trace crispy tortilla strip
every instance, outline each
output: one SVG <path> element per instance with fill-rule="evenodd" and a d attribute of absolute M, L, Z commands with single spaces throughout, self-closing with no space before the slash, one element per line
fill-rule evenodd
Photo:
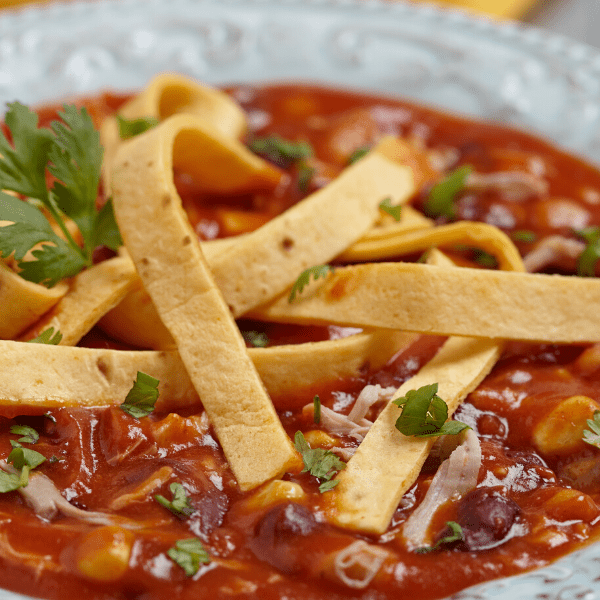
<path fill-rule="evenodd" d="M 122 404 L 139 370 L 158 379 L 160 396 L 156 406 L 159 411 L 170 411 L 199 405 L 199 399 L 177 351 L 129 351 L 53 346 L 12 341 L 0 341 L 0 406 L 7 408 L 14 407 L 16 414 L 21 414 L 24 408 L 42 412 L 49 408 L 65 406 L 81 406 L 86 407 Z M 334 377 L 355 377 L 367 363 L 376 368 L 383 366 L 392 355 L 411 343 L 416 335 L 382 330 L 375 332 L 358 334 L 344 339 L 270 348 L 250 348 L 248 352 L 269 392 L 275 396 L 296 392 Z"/>
<path fill-rule="evenodd" d="M 29 340 L 34 338 L 50 326 L 62 333 L 61 345 L 72 346 L 76 345 L 84 335 L 88 333 L 101 317 L 123 300 L 139 279 L 132 262 L 128 256 L 120 256 L 109 259 L 81 272 L 72 279 L 67 294 L 47 313 L 21 336 L 21 340 Z"/>
<path fill-rule="evenodd" d="M 318 281 L 295 302 L 289 303 L 287 294 L 253 312 L 254 318 L 272 321 L 315 324 L 332 323 L 358 327 L 381 327 L 432 334 L 568 343 L 600 341 L 600 314 L 594 308 L 600 305 L 600 280 L 596 279 L 477 269 L 473 268 L 446 269 L 430 265 L 402 263 L 379 263 L 343 267 L 330 274 L 325 282 Z"/>
<path fill-rule="evenodd" d="M 113 197 L 117 221 L 127 249 L 162 320 L 176 342 L 179 353 L 194 386 L 198 392 L 231 468 L 242 490 L 251 489 L 297 465 L 298 456 L 279 420 L 271 401 L 247 352 L 240 332 L 212 276 L 173 184 L 173 164 L 181 161 L 191 169 L 194 161 L 202 166 L 202 159 L 194 156 L 195 149 L 205 140 L 204 128 L 190 117 L 175 116 L 156 128 L 132 140 L 123 146 L 116 159 L 113 181 Z M 234 168 L 245 165 L 229 152 L 221 152 L 221 168 L 233 162 L 230 180 L 239 177 Z"/>
<path fill-rule="evenodd" d="M 400 235 L 409 232 L 432 228 L 436 225 L 432 220 L 428 218 L 409 205 L 403 205 L 400 220 L 398 221 L 388 215 L 381 216 L 371 229 L 367 231 L 363 237 L 349 247 L 347 251 L 354 249 L 359 251 L 363 244 L 389 238 L 395 238 Z"/>
<path fill-rule="evenodd" d="M 427 250 L 432 247 L 447 247 L 462 244 L 486 251 L 497 259 L 499 268 L 503 270 L 525 272 L 524 264 L 516 248 L 508 236 L 496 227 L 483 223 L 461 221 L 457 223 L 424 229 L 409 231 L 400 230 L 398 234 L 380 239 L 362 240 L 351 247 L 339 256 L 339 260 L 350 262 L 378 260 Z"/>
<path fill-rule="evenodd" d="M 126 119 L 153 117 L 161 121 L 175 114 L 192 114 L 202 119 L 227 138 L 240 139 L 246 130 L 246 117 L 244 112 L 232 98 L 222 91 L 200 84 L 182 75 L 176 74 L 160 74 L 151 80 L 141 92 L 120 108 L 119 114 Z M 119 135 L 116 118 L 108 118 L 103 122 L 100 132 L 102 144 L 104 148 L 103 173 L 104 182 L 110 189 L 111 167 L 118 148 L 122 142 Z"/>
<path fill-rule="evenodd" d="M 344 470 L 337 477 L 340 483 L 334 490 L 331 518 L 338 526 L 380 535 L 386 530 L 402 496 L 414 482 L 435 440 L 430 438 L 406 437 L 396 430 L 395 423 L 402 410 L 390 402 L 380 414 Z M 450 338 L 431 361 L 398 389 L 395 397 L 403 397 L 408 391 L 437 382 L 439 386 L 438 394 L 448 404 L 450 416 L 460 403 L 484 379 L 500 356 L 500 344 L 491 340 L 479 340 L 468 338 Z"/>
<path fill-rule="evenodd" d="M 304 269 L 313 265 L 328 262 L 367 232 L 379 215 L 378 205 L 385 197 L 391 197 L 394 205 L 408 201 L 414 191 L 411 170 L 393 162 L 378 148 L 342 172 L 333 182 L 308 197 L 255 231 L 247 235 L 227 251 L 219 254 L 210 263 L 215 279 L 234 315 L 239 316 L 271 298 L 291 285 Z M 387 141 L 384 148 L 389 149 L 391 142 Z"/>
<path fill-rule="evenodd" d="M 66 283 L 62 282 L 51 288 L 30 282 L 25 280 L 0 261 L 0 339 L 12 339 L 16 337 L 55 305 L 67 292 L 69 287 Z"/>

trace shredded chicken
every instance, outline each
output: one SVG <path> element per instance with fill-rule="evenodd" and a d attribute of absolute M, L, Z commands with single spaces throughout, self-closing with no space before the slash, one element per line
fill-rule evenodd
<path fill-rule="evenodd" d="M 522 201 L 533 195 L 543 195 L 547 193 L 548 189 L 548 182 L 544 179 L 531 173 L 520 171 L 502 171 L 488 174 L 476 173 L 472 173 L 466 178 L 465 187 L 470 190 L 479 191 L 483 191 L 491 189 L 499 191 L 505 199 L 517 202 Z"/>
<path fill-rule="evenodd" d="M 443 504 L 452 498 L 458 498 L 476 486 L 481 462 L 481 448 L 479 440 L 475 433 L 470 428 L 464 435 L 464 442 L 454 450 L 448 459 L 444 461 L 437 471 L 423 500 L 405 523 L 402 532 L 405 539 L 411 547 L 417 548 L 425 545 L 428 541 L 428 528 L 437 509 Z"/>
<path fill-rule="evenodd" d="M 571 267 L 578 258 L 585 248 L 585 243 L 579 240 L 568 238 L 558 235 L 546 237 L 539 242 L 532 251 L 527 254 L 524 258 L 524 264 L 528 272 L 538 272 L 545 268 L 552 266 L 559 266 L 564 265 L 566 261 Z"/>
<path fill-rule="evenodd" d="M 357 540 L 336 554 L 334 561 L 334 567 L 336 575 L 343 583 L 349 587 L 356 589 L 363 589 L 368 586 L 378 572 L 389 553 L 384 549 L 368 543 L 362 540 Z"/>

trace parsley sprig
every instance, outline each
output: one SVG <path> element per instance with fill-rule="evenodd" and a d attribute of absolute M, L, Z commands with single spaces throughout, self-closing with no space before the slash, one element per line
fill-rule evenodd
<path fill-rule="evenodd" d="M 445 435 L 455 435 L 470 427 L 466 424 L 459 421 L 448 421 L 448 405 L 437 394 L 439 384 L 435 383 L 415 390 L 408 391 L 406 395 L 393 401 L 396 406 L 404 408 L 397 420 L 395 426 L 401 433 L 407 436 L 430 437 Z"/>
<path fill-rule="evenodd" d="M 65 105 L 59 115 L 62 121 L 53 121 L 50 129 L 38 127 L 39 117 L 25 105 L 16 102 L 8 105 L 5 122 L 11 134 L 12 145 L 0 131 L 0 189 L 14 192 L 25 197 L 25 201 L 5 192 L 0 192 L 0 220 L 12 223 L 0 228 L 0 254 L 5 258 L 13 255 L 24 279 L 51 287 L 62 279 L 73 276 L 92 263 L 92 253 L 95 247 L 104 244 L 115 251 L 122 243 L 115 220 L 111 200 L 107 201 L 100 211 L 96 211 L 96 205 L 103 149 L 91 118 L 84 108 L 80 110 L 73 105 Z M 82 247 L 75 241 L 66 224 L 66 217 L 74 221 L 80 231 L 83 242 Z M 56 234 L 42 209 L 46 211 L 62 232 L 62 237 Z M 51 188 L 47 187 L 46 176 L 47 171 L 55 178 Z M 35 260 L 22 260 L 30 250 Z"/>
<path fill-rule="evenodd" d="M 173 497 L 170 501 L 159 493 L 154 496 L 155 500 L 174 514 L 179 517 L 188 517 L 192 514 L 194 510 L 190 503 L 189 499 L 186 494 L 185 489 L 181 483 L 173 482 L 169 487 Z"/>
<path fill-rule="evenodd" d="M 302 293 L 305 287 L 309 284 L 311 277 L 316 281 L 317 279 L 326 277 L 330 273 L 334 272 L 334 267 L 327 264 L 322 265 L 317 265 L 309 268 L 302 272 L 292 287 L 288 299 L 290 303 L 296 300 L 297 296 Z"/>
<path fill-rule="evenodd" d="M 294 442 L 296 450 L 301 454 L 303 460 L 304 466 L 303 472 L 307 472 L 314 476 L 322 482 L 319 487 L 319 491 L 323 493 L 332 489 L 340 482 L 332 479 L 337 473 L 345 468 L 346 464 L 331 451 L 320 448 L 312 449 L 301 432 L 297 431 L 295 435 Z"/>
<path fill-rule="evenodd" d="M 153 410 L 159 395 L 158 386 L 160 381 L 138 370 L 136 380 L 127 395 L 124 402 L 119 406 L 122 410 L 131 416 L 137 419 L 148 416 Z"/>

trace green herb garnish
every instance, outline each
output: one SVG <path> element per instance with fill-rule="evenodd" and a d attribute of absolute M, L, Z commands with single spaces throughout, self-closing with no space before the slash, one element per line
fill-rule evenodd
<path fill-rule="evenodd" d="M 10 427 L 10 433 L 23 436 L 16 441 L 22 443 L 35 444 L 39 439 L 39 434 L 36 430 L 29 426 L 23 425 L 14 425 Z"/>
<path fill-rule="evenodd" d="M 577 263 L 577 275 L 584 276 L 594 277 L 596 264 L 600 257 L 600 227 L 589 227 L 574 232 L 585 241 L 587 245 L 579 257 Z"/>
<path fill-rule="evenodd" d="M 482 266 L 489 268 L 494 268 L 498 266 L 497 260 L 495 256 L 485 251 L 479 249 L 475 249 L 474 254 L 474 259 L 476 263 Z"/>
<path fill-rule="evenodd" d="M 512 232 L 511 236 L 514 241 L 519 242 L 523 242 L 528 243 L 535 242 L 537 238 L 537 234 L 533 231 L 527 230 L 518 230 Z"/>
<path fill-rule="evenodd" d="M 402 209 L 402 205 L 392 205 L 392 200 L 390 196 L 381 201 L 379 205 L 379 209 L 393 217 L 396 222 L 400 221 L 401 217 Z"/>
<path fill-rule="evenodd" d="M 160 121 L 154 117 L 144 117 L 133 119 L 127 119 L 117 114 L 116 117 L 120 139 L 129 139 L 157 126 Z"/>
<path fill-rule="evenodd" d="M 452 530 L 452 534 L 444 537 L 437 541 L 436 545 L 421 547 L 416 550 L 417 553 L 427 553 L 432 552 L 436 550 L 442 545 L 448 544 L 463 540 L 463 532 L 461 526 L 457 523 L 453 521 L 449 521 L 445 524 Z"/>
<path fill-rule="evenodd" d="M 249 143 L 249 148 L 255 153 L 267 158 L 280 166 L 288 166 L 292 163 L 312 156 L 313 150 L 310 144 L 304 141 L 294 142 L 284 139 L 276 135 L 272 135 L 267 137 L 255 138 Z"/>
<path fill-rule="evenodd" d="M 406 396 L 396 399 L 393 403 L 403 408 L 401 415 L 397 419 L 395 426 L 403 434 L 408 436 L 431 437 L 445 435 L 455 435 L 470 427 L 464 423 L 457 421 L 448 421 L 448 405 L 437 395 L 438 383 L 424 386 L 418 389 L 407 392 Z"/>
<path fill-rule="evenodd" d="M 588 431 L 587 429 L 583 431 L 583 441 L 600 449 L 600 410 L 596 410 L 593 415 L 593 419 L 588 419 L 587 424 L 590 429 Z"/>
<path fill-rule="evenodd" d="M 347 164 L 349 165 L 353 164 L 368 154 L 371 148 L 367 146 L 363 146 L 353 151 L 347 160 Z"/>
<path fill-rule="evenodd" d="M 27 341 L 30 343 L 38 343 L 50 345 L 58 345 L 63 337 L 62 333 L 58 330 L 55 331 L 54 327 L 51 327 L 41 332 L 37 337 Z"/>
<path fill-rule="evenodd" d="M 332 489 L 337 485 L 338 481 L 331 480 L 337 473 L 345 468 L 346 464 L 331 451 L 320 448 L 312 449 L 301 432 L 297 430 L 294 440 L 296 450 L 301 454 L 303 460 L 304 466 L 303 472 L 307 472 L 314 476 L 322 482 L 318 489 L 322 493 Z"/>
<path fill-rule="evenodd" d="M 51 287 L 62 279 L 76 275 L 83 268 L 92 264 L 92 252 L 96 246 L 105 245 L 116 251 L 121 242 L 110 199 L 99 212 L 96 206 L 103 150 L 89 114 L 83 107 L 80 111 L 73 105 L 65 105 L 59 115 L 62 121 L 53 121 L 50 129 L 38 127 L 38 116 L 27 107 L 17 102 L 8 105 L 5 121 L 11 133 L 13 144 L 0 131 L 0 189 L 15 192 L 26 197 L 26 201 L 0 191 L 0 220 L 12 223 L 0 229 L 0 254 L 5 258 L 13 255 L 24 279 Z M 65 223 L 66 216 L 75 222 L 83 238 L 83 248 L 75 242 Z M 47 210 L 62 232 L 64 240 L 55 233 L 41 208 Z M 56 180 L 49 190 L 46 184 L 47 170 Z M 35 260 L 22 260 L 30 250 Z"/>
<path fill-rule="evenodd" d="M 191 515 L 194 510 L 190 503 L 182 484 L 175 482 L 170 485 L 169 488 L 174 498 L 170 501 L 163 496 L 158 494 L 154 496 L 155 500 L 174 514 L 179 517 L 187 517 Z"/>
<path fill-rule="evenodd" d="M 156 379 L 144 373 L 138 371 L 136 380 L 133 386 L 127 395 L 125 400 L 120 406 L 121 409 L 133 417 L 139 419 L 149 415 L 154 410 L 154 406 L 159 396 L 158 387 L 159 381 Z"/>
<path fill-rule="evenodd" d="M 178 565 L 184 570 L 186 575 L 190 577 L 196 574 L 200 568 L 200 564 L 206 564 L 210 563 L 210 558 L 201 541 L 197 538 L 181 539 L 175 543 L 175 547 L 168 550 L 167 555 Z"/>
<path fill-rule="evenodd" d="M 12 463 L 15 468 L 20 470 L 21 472 L 19 476 L 20 487 L 25 487 L 28 483 L 30 470 L 31 470 L 43 463 L 46 459 L 43 455 L 33 450 L 22 447 L 20 443 L 13 440 L 9 440 L 13 448 L 8 457 L 7 462 Z"/>
<path fill-rule="evenodd" d="M 242 335 L 245 341 L 254 347 L 266 347 L 269 343 L 269 339 L 266 333 L 252 330 L 242 332 Z"/>
<path fill-rule="evenodd" d="M 319 424 L 321 419 L 321 401 L 319 396 L 315 395 L 313 399 L 313 419 L 315 424 Z"/>
<path fill-rule="evenodd" d="M 443 216 L 450 218 L 455 218 L 455 208 L 454 204 L 457 194 L 464 188 L 466 179 L 473 169 L 470 165 L 466 165 L 453 170 L 447 177 L 432 188 L 423 208 L 426 215 L 433 218 Z"/>
<path fill-rule="evenodd" d="M 311 181 L 316 171 L 315 167 L 313 167 L 306 163 L 301 162 L 298 167 L 298 189 L 303 192 L 306 192 Z"/>
<path fill-rule="evenodd" d="M 309 284 L 311 276 L 315 281 L 320 278 L 324 278 L 335 269 L 331 266 L 326 264 L 324 265 L 317 265 L 309 268 L 302 272 L 292 287 L 288 300 L 290 303 L 296 300 L 297 295 L 302 293 L 305 287 Z"/>

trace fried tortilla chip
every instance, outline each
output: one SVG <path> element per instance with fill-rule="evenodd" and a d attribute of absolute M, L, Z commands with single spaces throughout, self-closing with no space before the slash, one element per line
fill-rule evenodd
<path fill-rule="evenodd" d="M 450 335 L 563 343 L 591 342 L 600 340 L 600 315 L 593 307 L 600 305 L 600 280 L 596 279 L 478 269 L 474 268 L 447 269 L 429 265 L 406 263 L 377 263 L 338 268 L 324 280 L 317 281 L 295 301 L 290 303 L 287 294 L 251 313 L 254 319 L 305 324 L 333 323 L 358 327 L 382 327 L 440 335 Z"/>
<path fill-rule="evenodd" d="M 0 261 L 0 339 L 13 339 L 39 319 L 42 315 L 52 308 L 67 292 L 69 287 L 66 283 L 62 282 L 51 288 L 30 282 L 25 280 Z"/>
<path fill-rule="evenodd" d="M 132 262 L 127 256 L 119 256 L 104 261 L 81 272 L 71 280 L 69 290 L 54 307 L 23 334 L 19 338 L 25 341 L 34 338 L 44 330 L 52 327 L 62 334 L 61 345 L 74 346 L 97 323 L 100 318 L 123 300 L 139 279 Z"/>
<path fill-rule="evenodd" d="M 243 169 L 251 164 L 221 145 L 216 150 L 216 166 L 205 167 L 193 152 L 207 140 L 204 126 L 190 117 L 177 116 L 123 145 L 116 159 L 113 180 L 113 197 L 116 217 L 125 245 L 162 320 L 176 342 L 179 353 L 194 386 L 198 392 L 231 468 L 242 490 L 247 490 L 283 473 L 298 462 L 298 456 L 278 417 L 256 370 L 248 355 L 242 336 L 212 276 L 173 184 L 173 164 L 185 164 L 188 170 L 196 167 L 215 184 L 231 168 L 229 180 L 244 179 Z"/>

